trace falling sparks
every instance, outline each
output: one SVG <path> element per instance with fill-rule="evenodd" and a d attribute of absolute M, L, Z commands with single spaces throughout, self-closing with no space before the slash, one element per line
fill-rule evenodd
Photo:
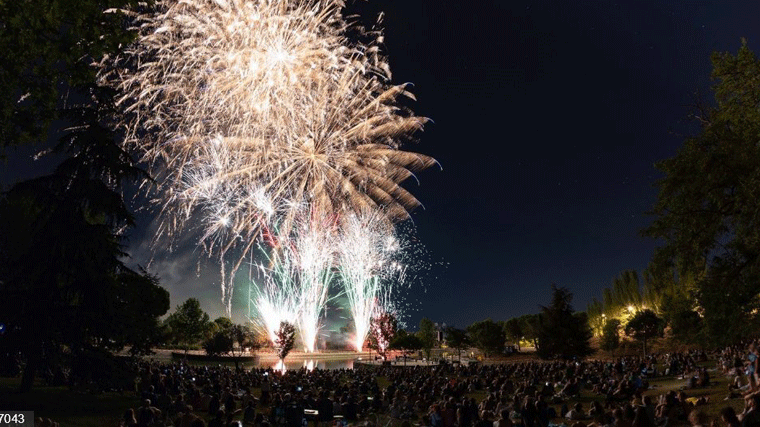
<path fill-rule="evenodd" d="M 120 56 L 106 59 L 100 64 L 100 80 L 119 90 L 127 148 L 134 149 L 156 178 L 162 221 L 158 236 L 172 236 L 187 229 L 187 224 L 200 222 L 204 249 L 219 256 L 222 267 L 222 295 L 229 314 L 231 307 L 233 278 L 243 259 L 253 248 L 263 229 L 275 225 L 287 231 L 304 205 L 325 213 L 342 215 L 376 209 L 388 223 L 408 218 L 408 211 L 420 203 L 399 185 L 415 172 L 435 164 L 434 158 L 400 150 L 400 144 L 421 129 L 426 120 L 398 106 L 398 97 L 414 98 L 403 86 L 390 85 L 391 71 L 378 46 L 383 37 L 374 31 L 375 41 L 366 44 L 349 40 L 346 35 L 351 26 L 341 15 L 343 0 L 187 0 L 157 2 L 153 13 L 135 14 L 139 39 Z M 225 257 L 234 257 L 229 271 L 225 270 Z"/>
<path fill-rule="evenodd" d="M 393 228 L 382 221 L 379 212 L 373 211 L 364 215 L 349 215 L 344 218 L 339 239 L 339 266 L 344 290 L 353 319 L 355 335 L 353 344 L 355 349 L 361 352 L 370 329 L 370 322 L 373 317 L 390 309 L 391 299 L 394 284 L 403 280 L 404 267 L 396 259 L 399 255 L 400 247 Z"/>

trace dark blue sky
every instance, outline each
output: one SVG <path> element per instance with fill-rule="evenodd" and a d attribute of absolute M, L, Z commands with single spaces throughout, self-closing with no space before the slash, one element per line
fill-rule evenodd
<path fill-rule="evenodd" d="M 550 300 L 550 283 L 568 287 L 575 295 L 574 306 L 581 310 L 624 269 L 643 270 L 657 242 L 638 236 L 651 219 L 644 214 L 655 202 L 656 161 L 673 156 L 687 134 L 697 131 L 687 118 L 690 106 L 700 99 L 710 100 L 710 53 L 716 50 L 736 52 L 744 36 L 755 52 L 760 52 L 760 1 L 609 1 L 402 0 L 355 1 L 348 7 L 370 25 L 380 11 L 385 11 L 386 44 L 395 83 L 412 82 L 418 101 L 412 105 L 415 113 L 434 119 L 416 143 L 405 148 L 434 156 L 444 167 L 419 173 L 420 186 L 411 180 L 406 185 L 426 207 L 413 212 L 418 238 L 428 249 L 432 270 L 426 273 L 425 285 L 410 288 L 408 298 L 418 309 L 409 311 L 408 325 L 416 325 L 422 316 L 460 326 L 490 317 L 497 321 L 536 311 Z M 197 263 L 204 256 L 188 240 L 176 253 L 156 253 L 150 268 L 171 292 L 173 307 L 191 296 L 200 298 L 204 308 L 214 316 L 221 314 L 218 267 L 213 261 Z M 6 169 L 0 172 L 0 182 L 7 184 L 19 177 L 28 178 L 49 167 L 50 162 L 33 163 L 27 148 L 12 153 Z M 149 257 L 148 241 L 154 226 L 143 216 L 131 239 L 133 262 L 145 264 Z"/>
<path fill-rule="evenodd" d="M 416 112 L 434 119 L 414 149 L 438 158 L 444 168 L 419 174 L 421 184 L 408 186 L 426 207 L 414 213 L 419 237 L 434 256 L 450 263 L 419 297 L 422 309 L 408 320 L 415 325 L 422 316 L 463 326 L 488 317 L 498 320 L 538 311 L 538 305 L 549 303 L 551 282 L 567 287 L 575 294 L 574 305 L 580 310 L 624 269 L 643 270 L 657 242 L 640 237 L 638 232 L 652 220 L 644 214 L 655 202 L 656 161 L 675 155 L 685 136 L 697 130 L 687 117 L 697 99 L 710 99 L 711 51 L 737 51 L 744 36 L 756 52 L 760 51 L 760 1 L 532 1 L 451 1 L 407 0 L 403 2 L 372 2 L 360 4 L 363 16 L 371 16 L 375 10 L 385 10 L 386 42 L 396 82 L 415 82 Z"/>

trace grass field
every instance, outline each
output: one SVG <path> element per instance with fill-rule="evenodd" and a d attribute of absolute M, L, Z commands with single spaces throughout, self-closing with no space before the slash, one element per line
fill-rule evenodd
<path fill-rule="evenodd" d="M 100 394 L 74 393 L 64 387 L 46 387 L 38 383 L 31 393 L 21 395 L 17 391 L 20 379 L 0 378 L 0 409 L 9 410 L 34 410 L 34 415 L 52 419 L 67 427 L 103 427 L 116 426 L 126 409 L 137 406 L 138 400 L 134 395 L 127 393 L 104 393 Z M 730 405 L 739 413 L 743 408 L 743 399 L 724 400 L 728 393 L 727 387 L 728 379 L 716 371 L 711 370 L 712 385 L 708 388 L 685 390 L 688 397 L 707 396 L 710 404 L 698 407 L 712 419 L 717 419 L 721 408 Z M 673 377 L 660 377 L 650 381 L 652 388 L 644 393 L 655 398 L 671 390 L 679 390 L 685 385 L 686 380 Z M 603 404 L 604 397 L 596 395 L 585 389 L 578 398 L 568 402 L 568 407 L 580 401 L 586 411 L 593 400 L 600 400 Z M 470 394 L 479 402 L 486 396 L 484 392 Z M 382 388 L 389 384 L 386 378 L 380 377 L 377 381 Z M 708 362 L 701 365 L 710 369 L 714 369 L 714 362 Z M 557 418 L 554 423 L 560 424 L 564 420 Z M 558 413 L 561 405 L 553 405 Z M 254 394 L 260 394 L 257 389 Z"/>
<path fill-rule="evenodd" d="M 67 387 L 46 387 L 38 383 L 30 393 L 20 394 L 17 391 L 21 379 L 13 378 L 0 378 L 0 409 L 7 410 L 29 410 L 34 411 L 36 417 L 50 418 L 64 426 L 81 427 L 102 427 L 119 426 L 118 422 L 126 410 L 136 402 L 136 398 L 128 394 L 115 393 L 91 394 L 80 394 L 71 392 Z"/>

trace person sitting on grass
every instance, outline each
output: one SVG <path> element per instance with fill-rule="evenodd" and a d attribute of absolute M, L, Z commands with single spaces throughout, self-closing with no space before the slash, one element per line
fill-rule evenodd
<path fill-rule="evenodd" d="M 575 421 L 585 419 L 585 415 L 583 411 L 582 404 L 579 402 L 574 405 L 572 409 L 565 414 L 565 418 L 569 420 L 573 420 Z"/>
<path fill-rule="evenodd" d="M 721 419 L 725 426 L 726 427 L 741 427 L 741 422 L 738 418 L 733 408 L 729 406 L 725 406 L 720 412 Z"/>
<path fill-rule="evenodd" d="M 492 415 L 491 411 L 485 410 L 481 410 L 479 413 L 479 419 L 475 423 L 474 427 L 494 427 L 494 423 L 492 419 Z"/>
<path fill-rule="evenodd" d="M 139 427 L 149 427 L 154 425 L 160 418 L 160 409 L 151 406 L 151 401 L 148 399 L 143 399 L 143 405 L 137 411 L 136 416 Z"/>
<path fill-rule="evenodd" d="M 246 426 L 253 426 L 256 418 L 255 400 L 247 400 L 247 404 L 244 409 L 243 417 L 243 421 Z"/>
<path fill-rule="evenodd" d="M 120 427 L 135 427 L 137 426 L 137 422 L 134 409 L 130 408 L 126 410 L 121 422 Z"/>
<path fill-rule="evenodd" d="M 635 415 L 632 423 L 632 427 L 654 427 L 654 424 L 651 419 L 650 419 L 644 406 L 638 406 L 635 410 Z"/>
<path fill-rule="evenodd" d="M 177 415 L 177 416 L 174 420 L 174 425 L 180 427 L 189 427 L 198 417 L 192 413 L 193 409 L 191 405 L 186 405 Z"/>
<path fill-rule="evenodd" d="M 224 422 L 224 418 L 225 414 L 223 409 L 219 409 L 216 414 L 215 418 L 208 422 L 208 427 L 224 427 L 225 423 Z"/>
<path fill-rule="evenodd" d="M 590 427 L 608 427 L 608 423 L 606 421 L 606 417 L 604 413 L 596 413 L 592 418 L 592 422 L 587 426 Z"/>
<path fill-rule="evenodd" d="M 430 417 L 430 427 L 442 427 L 443 423 L 442 418 L 442 412 L 439 404 L 433 404 L 430 408 L 428 414 Z"/>
<path fill-rule="evenodd" d="M 613 424 L 614 427 L 632 427 L 632 423 L 624 417 L 624 412 L 622 408 L 616 408 L 613 412 L 614 419 Z"/>
<path fill-rule="evenodd" d="M 742 427 L 760 426 L 760 395 L 756 394 L 749 398 L 745 400 L 745 408 L 740 417 Z"/>
<path fill-rule="evenodd" d="M 509 416 L 509 409 L 505 409 L 500 412 L 500 417 L 492 423 L 492 427 L 513 427 L 513 424 Z"/>
<path fill-rule="evenodd" d="M 688 417 L 689 422 L 692 427 L 708 427 L 709 420 L 707 416 L 704 412 L 696 410 L 692 410 Z"/>

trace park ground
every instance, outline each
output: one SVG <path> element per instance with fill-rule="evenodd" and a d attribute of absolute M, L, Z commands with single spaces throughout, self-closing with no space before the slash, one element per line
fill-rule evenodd
<path fill-rule="evenodd" d="M 138 399 L 133 392 L 108 392 L 99 394 L 71 392 L 67 387 L 50 387 L 38 382 L 31 392 L 21 395 L 17 391 L 21 378 L 0 378 L 0 410 L 33 410 L 36 416 L 41 416 L 59 422 L 62 427 L 101 427 L 118 426 L 120 418 L 128 408 L 138 406 Z M 712 419 L 718 418 L 720 409 L 726 406 L 731 406 L 740 413 L 743 408 L 742 398 L 725 400 L 728 394 L 728 379 L 716 369 L 715 362 L 711 360 L 700 364 L 710 370 L 712 382 L 710 387 L 685 391 L 689 397 L 709 397 L 709 404 L 698 407 Z M 650 380 L 651 388 L 643 394 L 656 397 L 671 390 L 681 390 L 686 385 L 686 379 L 665 376 Z M 588 390 L 584 390 L 579 397 L 568 402 L 568 406 L 572 406 L 575 402 L 581 402 L 586 409 L 593 400 L 603 400 L 603 396 L 595 395 Z M 509 358 L 498 360 L 489 360 L 484 363 L 512 363 L 535 359 L 534 354 L 522 353 Z M 485 392 L 481 391 L 470 394 L 478 402 L 485 398 Z M 392 426 L 398 424 L 391 419 L 379 424 L 383 427 Z M 378 377 L 378 382 L 381 387 L 388 386 L 388 381 L 383 377 Z M 562 419 L 556 418 L 553 423 L 559 424 L 564 423 Z M 559 414 L 561 405 L 553 405 Z M 260 390 L 254 390 L 254 395 L 259 395 Z M 409 364 L 426 364 L 420 361 Z"/>

